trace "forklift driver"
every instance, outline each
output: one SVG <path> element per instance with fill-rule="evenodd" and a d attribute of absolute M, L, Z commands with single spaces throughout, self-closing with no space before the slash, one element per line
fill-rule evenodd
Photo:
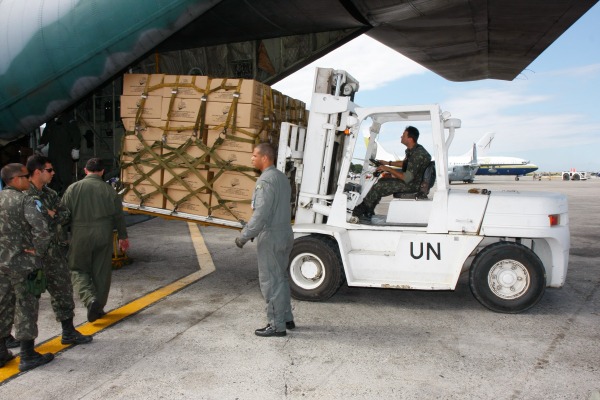
<path fill-rule="evenodd" d="M 431 156 L 423 146 L 418 143 L 419 133 L 418 129 L 412 126 L 407 126 L 402 134 L 401 141 L 407 148 L 405 152 L 405 159 L 401 161 L 388 161 L 378 160 L 380 164 L 377 170 L 383 172 L 388 172 L 392 177 L 379 179 L 362 201 L 353 211 L 353 215 L 358 217 L 362 223 L 369 221 L 374 214 L 375 208 L 380 201 L 382 197 L 388 196 L 398 192 L 418 192 L 424 172 L 431 160 Z M 400 170 L 392 167 L 402 168 Z"/>

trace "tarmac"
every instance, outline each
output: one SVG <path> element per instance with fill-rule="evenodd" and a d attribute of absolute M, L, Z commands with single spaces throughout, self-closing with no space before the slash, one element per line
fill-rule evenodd
<path fill-rule="evenodd" d="M 53 316 L 47 292 L 40 300 L 38 351 L 54 351 L 57 357 L 51 363 L 24 373 L 16 371 L 16 359 L 0 370 L 0 399 L 379 399 L 571 399 L 600 400 L 600 228 L 600 179 L 561 181 L 486 177 L 470 185 L 453 184 L 451 188 L 465 188 L 556 191 L 569 197 L 571 240 L 570 266 L 564 288 L 547 290 L 539 304 L 523 314 L 496 314 L 480 305 L 470 293 L 467 277 L 463 275 L 455 291 L 422 291 L 342 287 L 330 300 L 322 302 L 292 301 L 297 328 L 281 338 L 259 338 L 253 332 L 266 324 L 263 299 L 258 286 L 255 242 L 238 249 L 233 243 L 238 231 L 220 227 L 201 227 L 181 221 L 137 217 L 129 219 L 130 256 L 134 263 L 114 271 L 106 317 L 92 324 L 86 322 L 86 311 L 78 298 L 75 321 L 81 331 L 95 336 L 90 344 L 70 347 L 60 345 L 60 325 Z"/>

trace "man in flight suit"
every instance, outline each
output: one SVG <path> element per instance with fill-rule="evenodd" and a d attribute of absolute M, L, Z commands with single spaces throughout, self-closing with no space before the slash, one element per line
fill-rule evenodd
<path fill-rule="evenodd" d="M 84 344 L 92 341 L 92 337 L 83 335 L 74 328 L 73 321 L 75 305 L 73 299 L 73 289 L 66 257 L 67 245 L 67 237 L 63 226 L 70 220 L 70 212 L 64 207 L 59 205 L 60 199 L 57 193 L 47 186 L 51 181 L 55 173 L 53 167 L 48 158 L 40 155 L 33 155 L 27 159 L 27 168 L 30 174 L 31 185 L 27 193 L 35 199 L 41 200 L 48 222 L 51 236 L 51 240 L 44 266 L 48 285 L 47 289 L 51 296 L 51 304 L 57 320 L 62 324 L 61 344 Z"/>
<path fill-rule="evenodd" d="M 0 193 L 0 367 L 14 357 L 6 348 L 5 339 L 10 333 L 14 317 L 15 335 L 21 346 L 19 370 L 25 371 L 47 363 L 53 360 L 53 354 L 39 354 L 34 349 L 34 341 L 38 334 L 37 324 L 39 305 L 38 298 L 27 289 L 28 275 L 42 268 L 42 260 L 45 256 L 51 239 L 46 219 L 42 212 L 42 204 L 22 192 L 29 188 L 29 175 L 26 168 L 21 164 L 13 163 L 5 166 L 0 172 L 1 178 L 7 185 Z"/>
<path fill-rule="evenodd" d="M 256 145 L 251 159 L 254 167 L 262 172 L 256 183 L 252 202 L 253 214 L 249 221 L 243 228 L 239 237 L 235 239 L 236 245 L 241 249 L 248 240 L 257 237 L 257 247 L 259 282 L 262 294 L 267 304 L 266 308 L 268 323 L 266 327 L 255 330 L 255 334 L 262 337 L 281 336 L 286 336 L 286 329 L 295 329 L 295 324 L 293 319 L 287 269 L 289 261 L 289 256 L 293 246 L 293 232 L 291 226 L 291 188 L 290 183 L 286 176 L 274 167 L 275 152 L 272 146 L 266 142 Z"/>
<path fill-rule="evenodd" d="M 68 255 L 69 266 L 74 289 L 78 292 L 80 298 L 88 310 L 87 315 L 88 322 L 93 322 L 102 317 L 105 313 L 103 309 L 107 302 L 111 281 L 113 245 L 113 228 L 117 229 L 120 248 L 124 251 L 129 247 L 125 222 L 123 214 L 121 201 L 115 190 L 107 183 L 102 180 L 104 169 L 101 159 L 93 158 L 86 163 L 85 171 L 87 176 L 82 180 L 68 187 L 60 202 L 71 212 L 71 229 L 72 237 Z"/>

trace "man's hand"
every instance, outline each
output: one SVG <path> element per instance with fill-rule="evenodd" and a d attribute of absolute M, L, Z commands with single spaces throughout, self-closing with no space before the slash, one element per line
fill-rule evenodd
<path fill-rule="evenodd" d="M 126 252 L 128 250 L 129 246 L 129 240 L 127 239 L 119 239 L 119 248 L 124 252 Z"/>
<path fill-rule="evenodd" d="M 236 236 L 235 242 L 236 246 L 241 249 L 245 244 L 248 241 Z"/>

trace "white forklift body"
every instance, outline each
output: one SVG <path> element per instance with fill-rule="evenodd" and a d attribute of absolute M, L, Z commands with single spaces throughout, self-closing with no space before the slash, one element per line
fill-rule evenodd
<path fill-rule="evenodd" d="M 317 69 L 307 129 L 288 124 L 282 126 L 277 167 L 292 177 L 296 191 L 293 201 L 295 242 L 290 259 L 289 273 L 292 296 L 305 300 L 323 300 L 333 295 L 346 279 L 348 286 L 435 290 L 454 290 L 462 272 L 469 271 L 471 291 L 483 305 L 495 311 L 514 313 L 529 309 L 541 299 L 546 286 L 561 287 L 566 277 L 570 243 L 566 196 L 555 193 L 504 191 L 496 192 L 450 189 L 448 181 L 448 149 L 461 122 L 435 104 L 366 108 L 359 107 L 352 101 L 359 84 L 344 71 Z M 367 162 L 376 153 L 375 141 L 382 125 L 398 120 L 409 125 L 414 121 L 429 121 L 430 125 L 432 138 L 434 147 L 429 150 L 435 160 L 436 184 L 426 198 L 395 198 L 389 203 L 388 213 L 367 224 L 359 222 L 351 213 L 377 180 Z M 371 120 L 370 140 L 366 151 L 360 185 L 347 185 L 347 179 L 359 134 L 359 126 L 367 119 Z"/>

